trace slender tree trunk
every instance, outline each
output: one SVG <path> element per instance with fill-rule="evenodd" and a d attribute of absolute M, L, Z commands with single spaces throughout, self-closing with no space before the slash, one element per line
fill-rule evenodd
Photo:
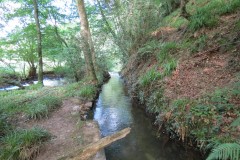
<path fill-rule="evenodd" d="M 96 82 L 97 84 L 97 79 L 94 67 L 93 58 L 95 55 L 94 47 L 92 42 L 91 35 L 88 22 L 86 13 L 84 4 L 84 0 L 75 0 L 77 1 L 77 5 L 80 18 L 81 28 L 81 34 L 82 46 L 85 60 L 87 69 L 87 74 L 92 78 L 93 82 Z"/>
<path fill-rule="evenodd" d="M 40 27 L 39 17 L 38 4 L 37 0 L 33 0 L 34 10 L 34 16 L 36 25 L 37 35 L 37 43 L 38 49 L 37 47 L 38 57 L 39 64 L 38 69 L 38 84 L 44 85 L 43 84 L 43 67 L 42 52 L 42 36 L 41 32 Z"/>

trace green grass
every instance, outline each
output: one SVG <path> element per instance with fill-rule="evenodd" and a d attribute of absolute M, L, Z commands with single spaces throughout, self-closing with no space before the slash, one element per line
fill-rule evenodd
<path fill-rule="evenodd" d="M 9 159 L 16 160 L 27 159 L 31 159 L 36 156 L 39 150 L 40 145 L 45 141 L 50 138 L 50 134 L 45 130 L 40 128 L 32 128 L 28 130 L 24 129 L 18 130 L 6 135 L 5 137 L 1 138 L 0 157 L 0 159 Z"/>
<path fill-rule="evenodd" d="M 157 55 L 158 62 L 161 64 L 165 62 L 166 61 L 168 61 L 172 54 L 173 54 L 177 51 L 178 47 L 177 43 L 173 42 L 165 42 L 167 43 L 163 43 L 162 42 L 160 51 Z"/>
<path fill-rule="evenodd" d="M 163 95 L 164 91 L 162 88 L 160 88 L 156 90 L 151 93 L 151 95 L 147 98 L 146 99 L 146 106 L 147 112 L 155 114 L 162 112 L 160 111 L 163 110 L 166 105 L 166 103 L 165 99 Z"/>
<path fill-rule="evenodd" d="M 0 76 L 14 75 L 15 74 L 14 71 L 8 68 L 2 67 L 0 67 Z"/>
<path fill-rule="evenodd" d="M 24 90 L 20 90 L 4 91 L 0 92 L 0 159 L 18 160 L 25 159 L 32 159 L 38 154 L 39 148 L 43 142 L 47 140 L 50 136 L 45 130 L 38 128 L 33 128 L 28 130 L 15 128 L 19 126 L 16 126 L 10 122 L 14 122 L 19 119 L 19 115 L 24 115 L 29 119 L 39 119 L 48 118 L 51 112 L 61 106 L 62 102 L 65 98 L 74 97 L 88 99 L 92 100 L 96 95 L 97 87 L 89 83 L 88 79 L 84 79 L 79 82 L 57 87 L 41 87 L 37 85 L 33 85 L 28 87 Z"/>
<path fill-rule="evenodd" d="M 232 119 L 233 122 L 227 123 L 223 120 L 226 119 L 226 113 L 236 114 L 236 117 L 240 117 L 239 107 L 237 103 L 234 103 L 239 101 L 240 89 L 240 82 L 235 82 L 235 83 L 226 87 L 219 89 L 217 89 L 213 92 L 205 95 L 197 99 L 177 99 L 170 103 L 168 102 L 171 101 L 164 96 L 164 90 L 161 88 L 156 89 L 151 91 L 147 97 L 145 92 L 140 91 L 138 95 L 139 99 L 141 99 L 141 102 L 146 102 L 146 107 L 147 111 L 154 114 L 159 114 L 156 117 L 156 123 L 161 126 L 163 123 L 167 132 L 174 137 L 185 141 L 187 136 L 196 140 L 197 146 L 205 151 L 207 145 L 212 142 L 220 144 L 225 143 L 229 143 L 236 142 L 237 138 L 238 137 L 230 136 L 230 134 L 236 132 L 236 126 L 239 126 L 239 118 Z M 227 132 L 220 132 L 224 128 Z"/>
<path fill-rule="evenodd" d="M 79 97 L 84 98 L 90 99 L 94 98 L 94 97 L 96 93 L 96 87 L 93 85 L 86 85 L 81 87 L 79 92 L 77 94 Z"/>
<path fill-rule="evenodd" d="M 51 112 L 61 106 L 63 99 L 70 97 L 74 97 L 87 99 L 91 99 L 95 96 L 97 89 L 95 85 L 88 84 L 86 80 L 80 82 L 58 87 L 46 87 L 40 88 L 35 85 L 24 90 L 20 90 L 6 91 L 0 92 L 0 135 L 1 139 L 0 146 L 0 159 L 32 159 L 30 157 L 34 156 L 38 149 L 38 145 L 44 138 L 40 135 L 44 133 L 38 129 L 26 130 L 20 130 L 13 132 L 15 126 L 11 124 L 12 120 L 18 119 L 19 115 L 25 115 L 29 119 L 39 119 L 48 118 Z M 30 139 L 27 138 L 30 137 Z"/>
<path fill-rule="evenodd" d="M 179 9 L 175 11 L 169 15 L 164 18 L 162 24 L 160 25 L 164 26 L 168 26 L 176 28 L 179 28 L 189 23 L 188 22 L 185 18 L 184 18 L 180 16 L 180 9 Z"/>
<path fill-rule="evenodd" d="M 17 90 L 5 92 L 0 92 L 0 111 L 9 117 L 11 117 L 19 113 L 25 113 L 29 119 L 36 119 L 47 118 L 50 112 L 57 108 L 61 106 L 62 100 L 69 97 L 75 97 L 87 99 L 90 99 L 94 97 L 97 89 L 96 86 L 89 84 L 85 80 L 77 83 L 74 83 L 59 87 L 47 87 L 39 88 L 38 84 L 23 90 Z"/>
<path fill-rule="evenodd" d="M 168 76 L 176 69 L 177 65 L 177 61 L 174 59 L 170 59 L 169 61 L 163 64 L 162 63 L 164 70 L 164 76 Z"/>
<path fill-rule="evenodd" d="M 161 26 L 168 26 L 172 27 L 179 28 L 184 25 L 188 25 L 188 26 L 191 31 L 195 31 L 203 27 L 206 27 L 211 28 L 217 26 L 219 22 L 219 16 L 232 13 L 236 11 L 240 8 L 240 4 L 239 0 L 227 0 L 229 1 L 223 0 L 210 0 L 212 1 L 206 0 L 197 0 L 193 2 L 195 3 L 188 3 L 186 7 L 188 12 L 191 14 L 190 19 L 189 21 L 184 18 L 180 16 L 180 9 L 178 9 L 169 15 L 165 17 L 164 18 L 161 24 Z"/>
<path fill-rule="evenodd" d="M 149 85 L 155 81 L 156 80 L 160 79 L 161 77 L 161 75 L 159 71 L 158 71 L 154 68 L 151 69 L 147 71 L 146 72 L 146 73 L 139 78 L 139 82 L 140 86 L 145 87 Z"/>
<path fill-rule="evenodd" d="M 3 67 L 0 67 L 0 85 L 3 84 L 7 83 L 9 81 L 14 81 L 19 80 L 17 79 L 21 76 L 12 69 Z"/>
<path fill-rule="evenodd" d="M 24 111 L 28 118 L 31 119 L 38 119 L 47 118 L 50 112 L 57 108 L 61 106 L 62 101 L 59 97 L 51 96 L 50 95 L 48 96 L 42 97 L 31 103 L 27 104 L 27 109 L 25 110 Z"/>
<path fill-rule="evenodd" d="M 240 30 L 240 20 L 238 20 L 235 25 L 234 30 L 236 30 L 236 31 Z"/>
<path fill-rule="evenodd" d="M 29 113 L 34 113 L 33 109 L 36 112 L 42 110 L 43 112 L 43 106 L 45 105 L 48 110 L 49 111 L 50 111 L 57 107 L 61 105 L 62 97 L 57 95 L 58 91 L 58 90 L 53 89 L 49 88 L 40 88 L 42 89 L 34 90 L 21 90 L 17 91 L 1 92 L 0 95 L 1 104 L 0 105 L 0 111 L 11 117 L 20 112 L 28 113 L 26 114 L 30 117 L 32 116 L 29 116 Z M 37 106 L 42 106 L 38 108 L 37 107 Z"/>
<path fill-rule="evenodd" d="M 193 54 L 201 51 L 205 49 L 206 49 L 208 40 L 209 40 L 209 37 L 206 35 L 204 34 L 196 38 L 192 38 L 194 37 L 184 39 L 178 46 L 178 48 L 182 51 L 181 53 Z"/>
<path fill-rule="evenodd" d="M 209 12 L 209 8 L 204 8 L 206 7 L 202 8 L 198 9 L 198 10 L 195 14 L 190 17 L 190 21 L 189 26 L 188 26 L 191 31 L 195 31 L 203 27 L 213 28 L 214 27 L 218 24 L 218 20 L 216 16 L 216 15 L 213 14 Z"/>
<path fill-rule="evenodd" d="M 0 113 L 0 137 L 4 136 L 5 135 L 10 131 L 12 127 L 11 126 L 7 121 L 7 119 L 6 115 Z"/>
<path fill-rule="evenodd" d="M 78 82 L 70 84 L 64 86 L 62 90 L 63 90 L 63 93 L 65 97 L 76 97 L 86 99 L 90 99 L 94 98 L 95 95 L 97 91 L 97 87 L 94 85 L 86 83 L 87 79 L 79 82 Z"/>
<path fill-rule="evenodd" d="M 192 15 L 190 18 L 189 28 L 191 31 L 195 31 L 203 27 L 213 28 L 214 27 L 219 23 L 219 16 L 226 14 L 232 13 L 236 11 L 240 8 L 240 1 L 238 0 L 232 0 L 228 1 L 222 0 L 211 0 L 205 5 L 201 7 L 196 6 L 197 9 L 196 10 Z"/>

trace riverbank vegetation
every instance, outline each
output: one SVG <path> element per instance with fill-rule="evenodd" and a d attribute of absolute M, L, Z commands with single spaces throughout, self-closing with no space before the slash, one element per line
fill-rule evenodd
<path fill-rule="evenodd" d="M 167 13 L 163 16 L 159 26 L 154 29 L 147 32 L 143 41 L 138 41 L 138 46 L 132 46 L 129 60 L 122 72 L 126 79 L 133 98 L 137 99 L 140 103 L 146 105 L 146 111 L 156 117 L 155 123 L 169 135 L 173 139 L 181 140 L 184 144 L 196 147 L 201 150 L 203 154 L 208 154 L 211 148 L 215 148 L 207 159 L 239 159 L 239 143 L 239 76 L 239 46 L 239 11 L 240 3 L 237 1 L 209 1 L 199 0 L 197 1 L 186 1 L 185 6 L 174 8 L 173 1 L 169 2 L 172 10 Z M 181 15 L 186 11 L 188 15 Z M 151 16 L 146 21 L 155 17 Z"/>
<path fill-rule="evenodd" d="M 99 87 L 108 77 L 106 72 L 122 66 L 122 74 L 126 80 L 131 96 L 144 105 L 147 112 L 155 116 L 155 124 L 165 131 L 170 137 L 192 147 L 199 149 L 209 159 L 239 159 L 240 105 L 240 64 L 240 18 L 240 0 L 158 0 L 106 1 L 102 0 L 88 1 L 78 0 L 71 2 L 54 0 L 40 1 L 36 0 L 28 1 L 3 0 L 0 4 L 0 12 L 4 14 L 0 18 L 0 24 L 3 29 L 0 39 L 0 88 L 13 85 L 25 90 L 5 91 L 0 91 L 0 132 L 1 140 L 0 157 L 12 157 L 12 159 L 27 159 L 35 156 L 38 152 L 40 143 L 49 139 L 49 134 L 44 129 L 36 128 L 31 129 L 22 128 L 18 122 L 36 120 L 40 121 L 49 118 L 53 112 L 59 110 L 64 100 L 74 97 L 84 103 L 94 100 Z M 50 71 L 70 81 L 66 85 L 55 87 L 43 87 L 43 74 Z M 39 84 L 24 87 L 22 83 L 36 78 Z M 15 144 L 18 140 L 22 143 Z"/>
<path fill-rule="evenodd" d="M 96 96 L 98 88 L 96 85 L 87 83 L 85 80 L 60 87 L 42 87 L 38 85 L 34 85 L 26 88 L 25 90 L 20 90 L 4 92 L 0 92 L 0 102 L 1 100 L 0 109 L 0 131 L 1 140 L 0 155 L 1 159 L 27 159 L 36 157 L 43 142 L 51 138 L 52 135 L 45 129 L 34 126 L 34 128 L 27 128 L 23 127 L 22 123 L 31 123 L 33 120 L 37 122 L 35 125 L 37 125 L 39 121 L 50 118 L 52 112 L 58 110 L 58 108 L 62 106 L 62 102 L 70 97 L 74 97 L 81 100 L 83 104 L 84 103 L 93 101 Z"/>

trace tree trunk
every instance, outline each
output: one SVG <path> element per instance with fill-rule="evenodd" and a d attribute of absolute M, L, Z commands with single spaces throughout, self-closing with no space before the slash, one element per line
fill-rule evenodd
<path fill-rule="evenodd" d="M 97 79 L 94 66 L 95 53 L 90 31 L 88 22 L 86 13 L 84 4 L 84 0 L 75 0 L 77 1 L 77 5 L 80 18 L 81 28 L 81 34 L 82 46 L 85 60 L 87 69 L 87 74 L 92 78 L 93 82 L 97 83 Z"/>
<path fill-rule="evenodd" d="M 38 57 L 39 64 L 38 69 L 38 84 L 44 85 L 43 84 L 43 67 L 42 52 L 42 36 L 41 32 L 40 27 L 39 17 L 38 4 L 37 0 L 33 0 L 34 10 L 34 16 L 36 25 L 37 35 L 37 43 L 38 49 L 37 47 Z"/>
<path fill-rule="evenodd" d="M 28 75 L 28 79 L 32 79 L 36 77 L 36 67 L 34 66 L 30 66 Z"/>

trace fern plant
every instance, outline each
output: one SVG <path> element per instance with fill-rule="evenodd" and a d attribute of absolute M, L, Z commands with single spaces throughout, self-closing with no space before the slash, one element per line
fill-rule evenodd
<path fill-rule="evenodd" d="M 240 158 L 240 144 L 236 143 L 226 143 L 222 144 L 213 149 L 211 153 L 206 160 L 230 160 L 228 159 L 233 160 L 239 160 Z"/>

